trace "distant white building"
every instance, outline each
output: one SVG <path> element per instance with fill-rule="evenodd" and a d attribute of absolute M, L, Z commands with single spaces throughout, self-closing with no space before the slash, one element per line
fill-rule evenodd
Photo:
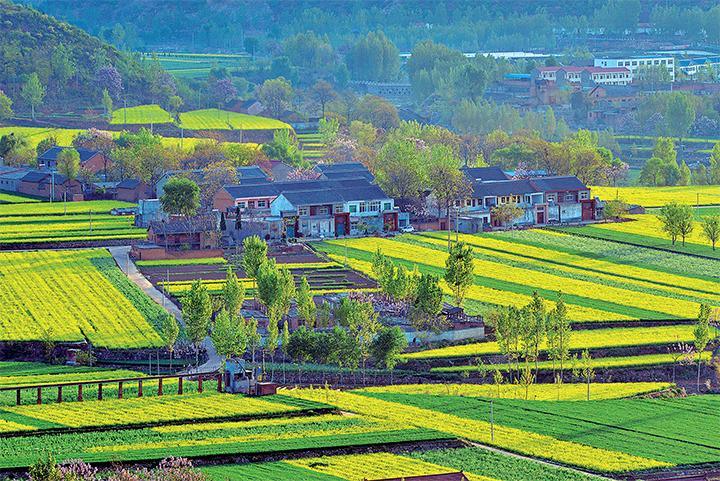
<path fill-rule="evenodd" d="M 572 83 L 581 83 L 585 84 L 590 81 L 595 84 L 604 85 L 627 85 L 631 83 L 633 79 L 633 75 L 629 69 L 622 67 L 602 67 L 580 66 L 554 66 L 550 67 L 540 67 L 535 70 L 538 78 L 554 82 L 560 81 L 564 81 Z"/>
<path fill-rule="evenodd" d="M 633 77 L 636 75 L 638 68 L 649 66 L 665 66 L 670 74 L 671 81 L 675 82 L 675 59 L 671 56 L 631 56 L 633 57 L 613 58 L 595 58 L 594 63 L 595 67 L 612 68 L 616 68 L 623 67 L 628 69 L 632 73 Z"/>

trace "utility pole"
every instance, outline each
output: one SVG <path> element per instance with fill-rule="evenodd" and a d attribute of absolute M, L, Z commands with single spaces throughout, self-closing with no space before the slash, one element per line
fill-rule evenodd
<path fill-rule="evenodd" d="M 90 232 L 91 234 L 93 230 L 92 221 L 92 210 L 90 210 L 89 213 L 89 220 Z"/>
<path fill-rule="evenodd" d="M 494 402 L 491 398 L 490 403 L 490 416 L 491 436 L 491 442 L 494 442 Z"/>

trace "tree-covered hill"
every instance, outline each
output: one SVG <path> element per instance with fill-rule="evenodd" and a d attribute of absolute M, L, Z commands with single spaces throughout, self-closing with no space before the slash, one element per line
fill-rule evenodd
<path fill-rule="evenodd" d="M 126 94 L 137 101 L 145 98 L 150 69 L 131 56 L 118 50 L 84 31 L 31 8 L 15 4 L 7 0 L 0 0 L 0 87 L 13 101 L 13 109 L 17 113 L 30 112 L 30 103 L 22 89 L 36 73 L 44 95 L 36 107 L 49 111 L 78 112 L 90 106 L 99 107 L 105 88 L 116 103 Z"/>

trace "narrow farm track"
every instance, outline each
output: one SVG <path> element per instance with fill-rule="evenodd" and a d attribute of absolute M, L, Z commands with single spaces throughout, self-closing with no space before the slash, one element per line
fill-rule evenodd
<path fill-rule="evenodd" d="M 135 284 L 154 301 L 165 309 L 176 318 L 179 323 L 184 326 L 181 310 L 168 298 L 160 291 L 140 272 L 135 264 L 129 259 L 130 246 L 107 247 L 118 266 L 127 276 L 129 280 Z M 218 370 L 222 364 L 222 359 L 217 353 L 213 344 L 209 336 L 203 341 L 203 346 L 206 350 L 209 359 L 203 364 L 196 368 L 191 368 L 184 372 L 187 374 L 192 374 L 198 372 L 208 372 Z"/>

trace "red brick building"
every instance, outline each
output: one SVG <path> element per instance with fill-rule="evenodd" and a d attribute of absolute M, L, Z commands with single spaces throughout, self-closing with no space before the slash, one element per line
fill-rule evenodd
<path fill-rule="evenodd" d="M 69 179 L 62 175 L 50 172 L 31 171 L 19 180 L 17 191 L 22 194 L 49 199 L 58 200 L 83 200 L 83 190 L 82 185 L 79 181 Z"/>
<path fill-rule="evenodd" d="M 118 183 L 115 189 L 115 199 L 121 201 L 136 203 L 141 200 L 153 198 L 154 194 L 154 190 L 146 183 L 137 179 L 127 179 Z"/>
<path fill-rule="evenodd" d="M 80 158 L 80 167 L 94 174 L 101 173 L 105 173 L 112 163 L 102 152 L 80 148 L 76 148 Z M 49 149 L 38 157 L 38 166 L 41 168 L 52 169 L 56 169 L 58 158 L 61 152 L 68 149 L 73 149 L 73 147 L 60 147 L 56 146 Z"/>

